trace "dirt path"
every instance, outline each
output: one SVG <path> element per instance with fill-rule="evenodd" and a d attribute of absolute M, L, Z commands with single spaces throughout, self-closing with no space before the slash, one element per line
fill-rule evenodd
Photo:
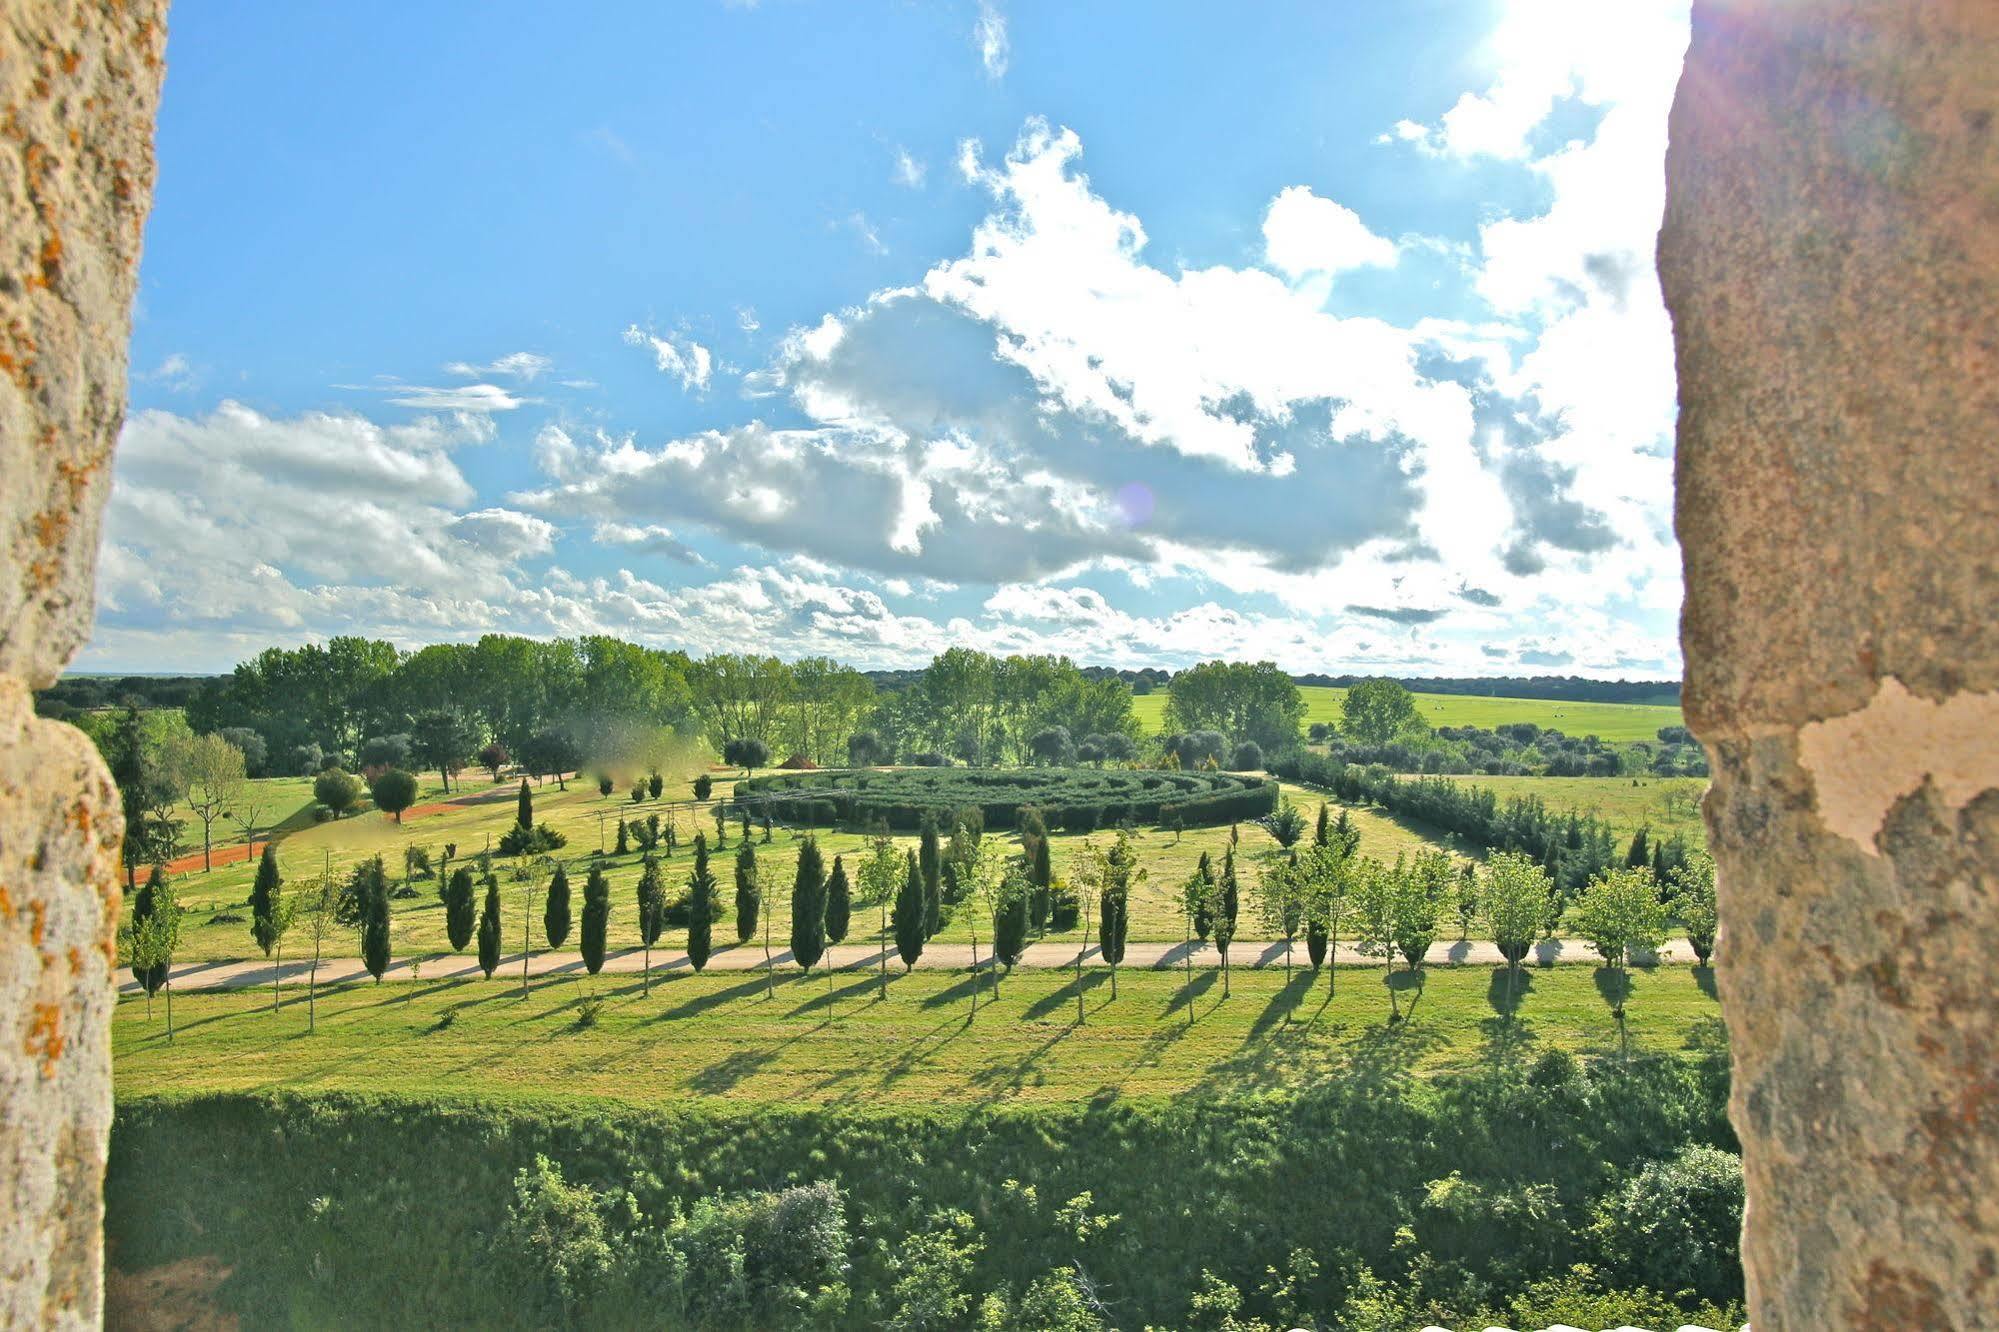
<path fill-rule="evenodd" d="M 172 973 L 173 987 L 182 991 L 232 989 L 308 983 L 311 962 L 287 956 L 281 969 L 263 960 L 176 964 Z M 1122 966 L 1143 969 L 1168 969 L 1189 965 L 1211 969 L 1221 962 L 1211 945 L 1128 944 Z M 387 980 L 444 980 L 479 976 L 476 958 L 469 954 L 426 954 L 395 959 L 384 975 Z M 1503 960 L 1492 943 L 1447 941 L 1431 946 L 1427 965 L 1497 965 Z M 1540 965 L 1599 963 L 1597 956 L 1579 940 L 1546 940 L 1537 945 L 1529 960 Z M 1235 967 L 1280 968 L 1285 964 L 1283 942 L 1239 941 L 1230 949 L 1230 962 Z M 766 961 L 761 943 L 718 948 L 707 962 L 707 970 L 737 972 L 762 970 Z M 1077 946 L 1073 941 L 1030 944 L 1019 963 L 1022 968 L 1059 969 L 1076 965 Z M 840 970 L 867 970 L 880 966 L 884 951 L 872 945 L 843 944 L 830 947 L 821 965 Z M 969 969 L 973 951 L 966 943 L 929 944 L 916 966 L 925 969 Z M 574 951 L 536 952 L 528 964 L 531 977 L 586 973 L 580 954 Z M 370 979 L 359 958 L 323 958 L 317 975 L 320 985 L 334 985 Z M 603 966 L 604 973 L 638 973 L 646 960 L 642 949 L 609 952 Z M 688 971 L 691 963 L 682 949 L 653 949 L 651 964 L 656 972 Z M 1695 955 L 1685 940 L 1676 938 L 1660 950 L 1658 962 L 1691 963 Z M 1341 944 L 1336 961 L 1343 966 L 1381 967 L 1382 963 Z M 518 950 L 504 954 L 495 978 L 520 976 L 522 957 Z M 795 967 L 789 949 L 772 949 L 771 965 L 785 970 Z M 118 972 L 120 993 L 138 992 L 127 968 Z M 1085 966 L 1106 966 L 1094 944 L 1085 957 Z M 1302 941 L 1293 948 L 1293 965 L 1307 964 Z M 889 970 L 901 970 L 901 962 L 891 947 L 886 959 Z M 990 949 L 980 945 L 980 966 L 991 966 Z"/>

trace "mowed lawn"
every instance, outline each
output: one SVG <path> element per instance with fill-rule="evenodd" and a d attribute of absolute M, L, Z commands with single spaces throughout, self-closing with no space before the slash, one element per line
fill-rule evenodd
<path fill-rule="evenodd" d="M 401 825 L 374 810 L 321 824 L 302 821 L 277 843 L 281 871 L 294 884 L 327 870 L 341 876 L 367 856 L 381 854 L 392 877 L 400 882 L 405 847 L 420 846 L 436 860 L 447 843 L 457 843 L 460 865 L 503 834 L 515 819 L 517 781 L 493 785 L 481 774 L 464 782 L 476 803 L 409 814 Z M 649 801 L 636 806 L 622 794 L 604 799 L 591 782 L 571 781 L 563 792 L 553 782 L 535 789 L 535 817 L 567 835 L 569 844 L 558 853 L 572 882 L 572 917 L 580 918 L 582 885 L 592 863 L 601 863 L 612 888 L 608 942 L 613 949 L 638 945 L 636 887 L 642 866 L 639 852 L 594 858 L 599 841 L 613 849 L 618 818 L 674 817 L 689 840 L 696 829 L 696 811 Z M 1190 829 L 1180 836 L 1148 827 L 1134 834 L 1144 878 L 1133 893 L 1129 938 L 1133 941 L 1177 941 L 1184 933 L 1178 895 L 1204 850 L 1218 863 L 1229 841 L 1227 827 Z M 256 866 L 241 861 L 204 873 L 196 869 L 176 877 L 185 914 L 179 960 L 195 962 L 255 957 L 246 903 Z M 395 956 L 444 952 L 448 945 L 435 878 L 413 881 L 414 895 L 391 901 L 391 949 Z M 788 936 L 790 894 L 803 830 L 778 829 L 768 844 L 755 832 L 759 882 L 772 917 L 772 937 L 781 948 Z M 1438 843 L 1468 854 L 1449 839 L 1433 842 L 1431 831 L 1369 809 L 1352 809 L 1363 853 L 1385 860 Z M 545 879 L 524 886 L 513 879 L 511 859 L 495 856 L 507 947 L 518 947 L 524 906 L 531 900 L 535 947 L 545 946 L 540 926 Z M 715 927 L 716 944 L 734 940 L 734 875 L 741 825 L 731 822 L 729 847 L 710 858 L 730 920 Z M 1246 895 L 1241 936 L 1260 937 L 1247 899 L 1257 858 L 1275 845 L 1259 824 L 1240 826 L 1241 882 Z M 816 834 L 830 870 L 834 856 L 844 856 L 851 882 L 867 841 L 856 833 L 820 829 Z M 692 851 L 686 847 L 661 862 L 672 896 L 679 897 L 692 867 Z M 882 923 L 879 907 L 857 904 L 850 940 L 877 939 Z M 1060 832 L 1051 839 L 1053 868 L 1063 878 L 1083 837 Z M 969 940 L 973 921 L 969 908 L 960 910 L 938 937 L 948 943 Z M 354 956 L 359 947 L 353 930 L 337 930 L 326 943 L 329 955 Z M 666 782 L 664 802 L 691 799 L 691 777 L 683 773 Z M 1315 817 L 1320 796 L 1286 787 L 1308 817 Z M 428 804 L 444 799 L 433 773 L 420 800 Z M 288 957 L 309 949 L 302 930 L 285 944 Z M 686 932 L 670 928 L 662 946 L 681 948 Z M 715 794 L 726 795 L 735 775 L 716 775 Z M 702 812 L 698 827 L 713 840 L 714 820 Z M 1011 848 L 1019 845 L 1012 832 L 995 832 Z M 898 848 L 914 849 L 915 837 L 900 837 Z M 980 919 L 980 937 L 988 937 L 990 923 Z"/>
<path fill-rule="evenodd" d="M 1684 724 L 1678 706 L 1582 702 L 1417 693 L 1415 698 L 1421 717 L 1433 727 L 1470 726 L 1491 729 L 1503 724 L 1527 722 L 1575 736 L 1595 735 L 1608 742 L 1655 741 L 1659 727 Z M 1302 685 L 1300 689 L 1307 707 L 1306 725 L 1316 722 L 1338 723 L 1344 688 Z M 1148 734 L 1163 730 L 1168 694 L 1160 690 L 1133 699 L 1135 713 Z"/>
<path fill-rule="evenodd" d="M 1338 968 L 1331 997 L 1325 973 L 1236 972 L 1226 999 L 1217 972 L 1122 972 L 1114 1000 L 1108 970 L 1086 970 L 1081 986 L 1085 1021 L 1077 1024 L 1077 983 L 1069 971 L 1019 972 L 998 986 L 986 977 L 975 1022 L 970 977 L 941 972 L 891 976 L 880 1000 L 874 972 L 779 976 L 767 997 L 765 979 L 741 974 L 655 977 L 649 998 L 634 976 L 540 980 L 524 998 L 517 979 L 351 986 L 319 994 L 316 1032 L 308 1035 L 305 993 L 289 989 L 275 1014 L 268 991 L 189 994 L 175 999 L 176 1038 L 166 1041 L 163 999 L 122 998 L 113 1019 L 115 1088 L 122 1095 L 270 1089 L 607 1099 L 653 1105 L 701 1099 L 891 1107 L 1244 1093 L 1338 1077 L 1358 1061 L 1387 1062 L 1432 1076 L 1489 1059 L 1526 1060 L 1552 1048 L 1593 1055 L 1687 1051 L 1719 1015 L 1708 972 L 1677 966 L 1633 973 L 1622 1038 L 1607 1001 L 1611 975 L 1576 966 L 1525 970 L 1515 1019 L 1506 1020 L 1508 976 L 1503 967 L 1430 968 L 1421 979 L 1399 973 L 1391 989 L 1378 969 Z M 1391 993 L 1404 1019 L 1390 1024 Z"/>

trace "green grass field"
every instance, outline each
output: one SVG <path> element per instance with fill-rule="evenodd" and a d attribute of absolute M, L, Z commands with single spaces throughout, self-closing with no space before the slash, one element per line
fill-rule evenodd
<path fill-rule="evenodd" d="M 447 842 L 457 842 L 461 862 L 501 835 L 515 818 L 515 784 L 467 780 L 464 792 L 492 798 L 435 812 L 412 812 L 401 825 L 373 810 L 319 825 L 301 817 L 278 843 L 281 868 L 289 881 L 303 880 L 328 867 L 337 874 L 378 852 L 399 880 L 406 845 L 422 846 L 435 857 Z M 179 959 L 192 962 L 254 957 L 246 904 L 256 866 L 240 861 L 203 874 L 198 868 L 178 876 L 179 897 L 186 910 Z M 1174 941 L 1184 934 L 1176 896 L 1204 850 L 1219 861 L 1228 838 L 1227 828 L 1190 830 L 1181 836 L 1145 828 L 1134 836 L 1145 878 L 1133 893 L 1130 930 L 1132 941 Z M 617 818 L 660 811 L 657 801 L 636 806 L 621 796 L 605 799 L 588 782 L 571 782 L 566 793 L 549 784 L 536 790 L 535 814 L 570 839 L 558 856 L 567 864 L 579 912 L 582 880 L 601 836 L 605 847 L 614 847 Z M 392 952 L 397 956 L 446 950 L 444 919 L 434 880 L 418 880 L 415 897 L 392 901 Z M 759 875 L 777 941 L 788 937 L 789 899 L 799 835 L 780 829 L 770 844 L 757 843 Z M 641 856 L 635 851 L 603 860 L 611 886 L 610 947 L 634 946 L 638 941 L 635 903 Z M 1349 814 L 1361 831 L 1363 853 L 1386 860 L 1433 844 L 1425 830 L 1372 810 L 1354 809 Z M 517 942 L 525 893 L 507 874 L 508 861 L 496 856 L 507 940 Z M 818 838 L 825 857 L 847 856 L 850 877 L 866 842 L 855 833 L 823 831 Z M 733 902 L 738 827 L 732 823 L 729 847 L 712 860 L 725 904 Z M 1063 877 L 1082 836 L 1060 832 L 1050 840 L 1055 873 Z M 1240 855 L 1248 862 L 1275 845 L 1259 825 L 1242 825 Z M 685 848 L 662 863 L 676 897 L 692 867 L 692 851 Z M 879 912 L 857 907 L 852 940 L 873 938 L 880 925 Z M 969 916 L 961 912 L 938 937 L 948 942 L 970 938 Z M 354 955 L 359 947 L 352 931 L 339 931 L 326 946 L 339 955 Z M 670 801 L 691 799 L 691 777 L 671 778 L 663 795 Z M 1287 786 L 1284 793 L 1311 814 L 1319 797 Z M 432 776 L 419 800 L 427 804 L 443 799 Z M 733 924 L 716 925 L 717 945 L 735 940 Z M 685 931 L 668 930 L 664 946 L 681 947 Z M 692 810 L 679 811 L 683 833 L 695 831 Z M 296 957 L 307 944 L 295 937 L 287 943 L 286 954 Z M 713 820 L 703 815 L 699 828 L 713 838 Z M 541 884 L 537 882 L 534 921 L 539 922 Z M 730 778 L 719 777 L 715 792 L 726 793 Z M 280 779 L 275 784 L 287 792 L 297 779 Z M 902 836 L 897 845 L 913 848 L 917 839 Z M 994 833 L 1015 845 L 1012 833 Z M 1253 871 L 1245 863 L 1245 889 Z"/>
<path fill-rule="evenodd" d="M 1529 722 L 1573 736 L 1596 735 L 1607 742 L 1654 741 L 1659 727 L 1684 723 L 1678 706 L 1499 698 L 1418 693 L 1414 696 L 1421 716 L 1430 726 L 1473 726 L 1490 729 L 1503 724 Z M 1300 686 L 1307 707 L 1306 725 L 1316 722 L 1338 723 L 1344 688 Z M 1135 713 L 1147 733 L 1163 731 L 1168 694 L 1162 690 L 1133 699 Z"/>
<path fill-rule="evenodd" d="M 1555 812 L 1593 813 L 1626 838 L 1643 826 L 1656 838 L 1683 834 L 1691 846 L 1705 847 L 1705 828 L 1700 815 L 1700 802 L 1709 782 L 1704 778 L 1617 777 L 1609 778 L 1492 777 L 1482 775 L 1447 779 L 1495 791 L 1502 802 L 1514 796 L 1538 796 Z"/>
<path fill-rule="evenodd" d="M 694 1100 L 890 1108 L 1238 1093 L 1298 1085 L 1325 1076 L 1360 1045 L 1395 1040 L 1418 1071 L 1433 1073 L 1497 1057 L 1529 1058 L 1547 1048 L 1615 1054 L 1620 1038 L 1595 974 L 1582 966 L 1524 971 L 1516 1022 L 1506 1023 L 1503 968 L 1429 968 L 1421 985 L 1398 973 L 1394 995 L 1407 1020 L 1390 1027 L 1390 991 L 1380 970 L 1339 967 L 1330 999 L 1325 976 L 1300 970 L 1287 989 L 1282 971 L 1237 972 L 1226 1000 L 1217 973 L 1121 972 L 1114 1001 L 1107 969 L 1087 971 L 1082 985 L 1086 1022 L 1076 1025 L 1076 985 L 1070 972 L 1021 972 L 1002 981 L 997 1001 L 988 977 L 975 1023 L 968 977 L 924 972 L 894 978 L 879 1002 L 874 974 L 779 978 L 769 999 L 762 978 L 719 974 L 655 977 L 649 999 L 634 976 L 540 980 L 527 997 L 506 980 L 351 986 L 319 995 L 316 1033 L 307 1035 L 305 994 L 287 990 L 282 1011 L 271 1012 L 269 991 L 186 994 L 175 1000 L 176 1039 L 165 1040 L 163 1000 L 121 999 L 113 1021 L 116 1090 L 122 1095 L 265 1090 L 600 1098 L 657 1106 Z M 1667 966 L 1633 976 L 1626 1033 L 1631 1051 L 1679 1052 L 1704 1018 L 1719 1016 L 1703 972 Z M 603 1002 L 593 1022 L 583 1025 L 581 1005 L 591 995 Z"/>

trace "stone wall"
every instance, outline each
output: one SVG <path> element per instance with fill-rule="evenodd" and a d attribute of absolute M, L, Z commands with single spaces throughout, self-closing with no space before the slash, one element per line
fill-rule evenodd
<path fill-rule="evenodd" d="M 102 1301 L 101 1187 L 111 1108 L 109 1037 L 117 907 L 117 853 L 122 831 L 116 794 L 91 744 L 75 729 L 34 719 L 29 690 L 53 682 L 90 630 L 99 522 L 126 393 L 126 353 L 140 244 L 153 181 L 152 129 L 163 69 L 165 0 L 0 0 L 0 1173 L 0 1326 L 95 1326 Z"/>
<path fill-rule="evenodd" d="M 1680 391 L 1678 525 L 1687 579 L 1683 631 L 1688 721 L 1715 759 L 1706 815 L 1722 882 L 1721 984 L 1735 1056 L 1733 1117 L 1743 1142 L 1749 1201 L 1743 1248 L 1757 1332 L 1828 1328 L 1988 1329 L 1999 1306 L 1999 76 L 1999 5 L 1962 0 L 1695 0 L 1692 45 L 1672 115 L 1660 273 L 1675 325 Z"/>

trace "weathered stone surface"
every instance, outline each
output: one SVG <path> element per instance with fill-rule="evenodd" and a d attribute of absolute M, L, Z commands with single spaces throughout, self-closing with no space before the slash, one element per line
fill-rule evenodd
<path fill-rule="evenodd" d="M 125 397 L 125 360 L 142 227 L 153 184 L 152 129 L 162 71 L 164 0 L 0 0 L 0 1173 L 0 1326 L 95 1326 L 102 1305 L 101 1187 L 110 1115 L 109 1015 L 117 906 L 118 801 L 94 748 L 73 728 L 34 720 L 28 690 L 53 680 L 89 631 L 100 513 Z"/>
<path fill-rule="evenodd" d="M 1678 528 L 1684 556 L 1688 720 L 1716 760 L 1707 816 L 1722 886 L 1721 986 L 1735 1050 L 1734 1118 L 1743 1143 L 1749 1205 L 1743 1250 L 1757 1332 L 1829 1328 L 1989 1328 L 1999 1303 L 1999 600 L 1999 78 L 1999 5 L 1943 0 L 1695 0 L 1693 40 L 1672 117 L 1660 272 L 1675 324 L 1680 388 Z"/>

